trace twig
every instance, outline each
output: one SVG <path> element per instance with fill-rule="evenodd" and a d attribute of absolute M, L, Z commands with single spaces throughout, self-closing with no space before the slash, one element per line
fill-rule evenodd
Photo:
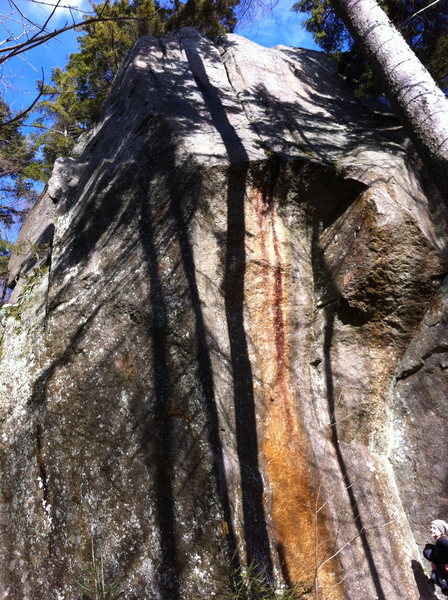
<path fill-rule="evenodd" d="M 425 7 L 416 12 L 407 19 L 404 24 L 406 24 L 412 19 L 418 15 L 425 11 L 439 2 L 441 1 L 439 0 L 434 0 L 434 1 Z"/>
<path fill-rule="evenodd" d="M 36 23 L 35 23 L 28 18 L 20 9 L 14 0 L 8 0 L 8 3 L 19 13 L 21 17 L 31 25 L 34 27 L 41 27 Z"/>
<path fill-rule="evenodd" d="M 361 536 L 367 531 L 381 527 L 385 527 L 396 521 L 396 519 L 393 519 L 385 523 L 374 525 L 370 527 L 366 528 L 362 528 L 358 533 L 351 538 L 340 547 L 330 556 L 323 561 L 321 563 L 318 567 L 316 571 L 315 580 L 316 580 L 319 570 L 327 563 L 334 558 L 346 547 L 351 544 L 351 542 Z"/>
<path fill-rule="evenodd" d="M 31 68 L 35 71 L 37 72 L 37 70 L 35 66 L 30 62 L 22 55 L 21 54 L 18 58 L 24 62 Z"/>
<path fill-rule="evenodd" d="M 0 124 L 0 128 L 11 124 L 21 119 L 27 115 L 33 108 L 44 93 L 44 73 L 42 68 L 42 80 L 39 85 L 39 92 L 38 94 L 30 106 L 12 118 Z"/>
<path fill-rule="evenodd" d="M 43 28 L 37 33 L 26 41 L 15 45 L 4 48 L 0 48 L 0 54 L 7 54 L 0 59 L 0 64 L 1 64 L 11 58 L 45 43 L 61 34 L 79 27 L 82 27 L 86 25 L 93 25 L 102 22 L 143 22 L 148 20 L 144 17 L 116 16 L 118 17 L 106 17 L 90 18 L 71 25 L 66 25 L 49 33 L 41 34 Z M 48 20 L 48 18 L 44 25 L 46 27 Z"/>

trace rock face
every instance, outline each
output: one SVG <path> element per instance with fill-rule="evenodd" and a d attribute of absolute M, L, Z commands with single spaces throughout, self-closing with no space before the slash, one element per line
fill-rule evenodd
<path fill-rule="evenodd" d="M 59 160 L 47 190 L 29 217 L 21 235 L 39 248 L 15 257 L 11 269 L 12 298 L 1 310 L 3 329 L 1 368 L 1 476 L 0 581 L 2 597 L 15 600 L 99 598 L 84 588 L 116 584 L 126 600 L 187 600 L 229 597 L 229 579 L 248 563 L 274 587 L 297 584 L 298 598 L 410 600 L 436 598 L 424 580 L 421 552 L 429 519 L 448 516 L 445 456 L 448 383 L 446 273 L 447 212 L 421 175 L 410 149 L 402 145 L 396 121 L 367 110 L 354 99 L 321 53 L 285 47 L 265 49 L 233 34 L 214 45 L 189 28 L 165 40 L 142 38 L 130 53 L 94 133 L 78 147 L 76 158 Z"/>

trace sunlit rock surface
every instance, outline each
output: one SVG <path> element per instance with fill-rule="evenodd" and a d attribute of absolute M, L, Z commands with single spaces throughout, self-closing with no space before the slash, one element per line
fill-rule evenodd
<path fill-rule="evenodd" d="M 130 54 L 92 135 L 79 146 L 76 158 L 58 160 L 52 181 L 25 223 L 21 238 L 34 244 L 12 260 L 10 282 L 14 289 L 10 302 L 2 308 L 0 594 L 14 600 L 81 599 L 83 586 L 116 584 L 126 600 L 190 600 L 228 597 L 227 581 L 239 565 L 251 564 L 275 587 L 298 584 L 304 598 L 367 600 L 433 599 L 421 565 L 428 519 L 446 516 L 446 393 L 448 380 L 445 243 L 448 214 L 427 181 L 423 187 L 418 165 L 393 118 L 368 111 L 352 97 L 321 53 L 285 47 L 266 49 L 231 34 L 215 45 L 188 29 L 166 40 L 142 38 Z"/>

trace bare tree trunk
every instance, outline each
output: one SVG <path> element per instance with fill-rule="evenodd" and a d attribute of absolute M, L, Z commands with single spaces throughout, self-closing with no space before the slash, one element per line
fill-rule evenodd
<path fill-rule="evenodd" d="M 369 62 L 383 82 L 388 97 L 399 117 L 403 122 L 421 158 L 427 167 L 446 202 L 448 203 L 448 100 L 375 0 L 332 0 L 333 5 L 342 18 Z"/>

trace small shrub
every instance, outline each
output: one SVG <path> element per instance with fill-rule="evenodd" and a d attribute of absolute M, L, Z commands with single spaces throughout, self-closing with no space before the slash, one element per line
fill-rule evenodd
<path fill-rule="evenodd" d="M 94 542 L 92 538 L 91 551 L 91 563 L 84 572 L 86 579 L 82 582 L 77 582 L 78 587 L 83 591 L 82 600 L 117 600 L 123 596 L 123 592 L 120 591 L 121 583 L 121 578 L 116 578 L 110 583 L 105 583 L 103 559 L 101 551 L 98 557 L 95 551 Z"/>
<path fill-rule="evenodd" d="M 228 578 L 220 592 L 220 597 L 224 600 L 294 600 L 305 599 L 312 590 L 312 586 L 302 582 L 298 583 L 292 587 L 279 586 L 268 580 L 262 570 L 252 563 L 246 567 L 242 566 L 229 570 Z"/>

